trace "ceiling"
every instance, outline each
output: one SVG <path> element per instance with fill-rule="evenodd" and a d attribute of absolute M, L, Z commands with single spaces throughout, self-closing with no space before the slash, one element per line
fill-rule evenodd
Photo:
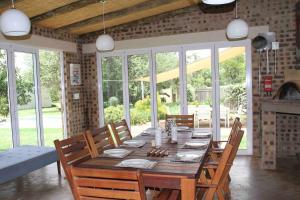
<path fill-rule="evenodd" d="M 36 25 L 69 32 L 75 34 L 83 34 L 96 31 L 103 29 L 102 20 L 102 4 L 97 0 L 15 0 L 15 7 L 24 12 L 30 17 L 32 24 Z M 106 0 L 105 7 L 105 23 L 107 28 L 136 21 L 145 18 L 157 15 L 171 11 L 199 4 L 200 0 Z M 0 13 L 1 13 L 10 7 L 10 0 L 0 0 Z"/>

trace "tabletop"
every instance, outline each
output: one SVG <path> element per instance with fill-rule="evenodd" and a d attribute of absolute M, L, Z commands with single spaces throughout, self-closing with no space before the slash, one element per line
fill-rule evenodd
<path fill-rule="evenodd" d="M 123 160 L 130 159 L 146 159 L 152 161 L 156 161 L 157 163 L 153 168 L 149 169 L 142 169 L 143 173 L 150 174 L 170 175 L 181 176 L 191 178 L 197 178 L 199 175 L 199 173 L 202 168 L 211 140 L 210 138 L 202 139 L 193 139 L 192 136 L 194 129 L 187 130 L 189 131 L 178 132 L 178 142 L 174 144 L 171 141 L 170 137 L 165 133 L 163 133 L 162 140 L 162 148 L 167 148 L 169 153 L 168 156 L 162 157 L 148 157 L 147 153 L 153 148 L 151 144 L 155 138 L 155 134 L 153 133 L 147 135 L 143 134 L 139 135 L 132 139 L 138 140 L 142 140 L 146 142 L 146 144 L 139 148 L 127 147 L 123 146 L 117 148 L 122 148 L 130 150 L 133 150 L 133 152 L 124 158 L 119 158 L 99 157 L 85 161 L 75 166 L 77 167 L 86 168 L 95 168 L 124 169 L 124 167 L 115 166 Z M 195 163 L 187 162 L 181 162 L 175 161 L 175 157 L 178 152 L 191 151 L 203 151 L 203 155 L 200 161 Z M 208 145 L 204 148 L 199 149 L 193 148 L 188 149 L 183 147 L 186 141 L 207 141 Z M 131 168 L 125 168 L 127 170 Z"/>

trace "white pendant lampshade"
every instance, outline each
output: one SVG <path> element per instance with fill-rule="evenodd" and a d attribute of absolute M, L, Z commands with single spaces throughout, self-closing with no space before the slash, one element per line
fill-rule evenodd
<path fill-rule="evenodd" d="M 110 35 L 106 34 L 105 29 L 104 11 L 104 5 L 106 1 L 104 0 L 99 1 L 102 3 L 102 20 L 104 33 L 97 38 L 96 42 L 96 46 L 97 50 L 102 51 L 109 51 L 113 50 L 115 46 L 113 38 Z"/>
<path fill-rule="evenodd" d="M 228 4 L 233 2 L 236 0 L 202 0 L 203 2 L 203 3 L 211 5 L 217 5 Z"/>
<path fill-rule="evenodd" d="M 249 28 L 247 23 L 244 20 L 240 19 L 235 19 L 229 23 L 227 27 L 227 37 L 230 39 L 238 39 L 247 37 L 248 35 Z"/>
<path fill-rule="evenodd" d="M 31 23 L 29 19 L 22 11 L 12 8 L 3 12 L 0 20 L 0 24 L 2 33 L 7 36 L 22 36 L 27 35 L 30 31 L 31 27 Z"/>
<path fill-rule="evenodd" d="M 235 19 L 228 24 L 226 33 L 229 40 L 234 40 L 246 38 L 248 36 L 249 28 L 247 23 L 243 20 L 238 18 L 238 14 L 237 9 L 238 9 L 237 2 L 239 0 L 236 0 L 235 15 Z"/>
<path fill-rule="evenodd" d="M 100 51 L 106 51 L 113 50 L 114 48 L 114 41 L 112 37 L 110 35 L 106 34 L 103 34 L 99 36 L 96 41 L 96 48 Z"/>

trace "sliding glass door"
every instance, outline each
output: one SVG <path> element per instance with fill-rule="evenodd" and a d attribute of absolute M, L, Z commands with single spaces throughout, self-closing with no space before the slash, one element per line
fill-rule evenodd
<path fill-rule="evenodd" d="M 131 131 L 133 135 L 137 134 L 141 132 L 147 128 L 151 127 L 151 108 L 152 110 L 151 101 L 151 97 L 150 74 L 150 58 L 149 54 L 133 54 L 131 55 L 127 55 L 128 75 L 128 85 L 129 103 L 130 119 Z"/>
<path fill-rule="evenodd" d="M 237 44 L 220 44 L 215 50 L 217 57 L 217 84 L 217 98 L 216 98 L 218 117 L 217 122 L 218 126 L 217 135 L 218 139 L 223 140 L 227 139 L 229 135 L 235 118 L 238 117 L 242 123 L 242 130 L 244 130 L 244 135 L 239 148 L 241 152 L 248 153 L 246 152 L 251 152 L 252 146 L 252 139 L 250 134 L 252 128 L 250 119 L 252 115 L 251 101 L 252 95 L 251 88 L 249 83 L 251 79 L 251 69 L 247 68 L 250 55 L 249 46 L 245 45 L 241 45 Z"/>
<path fill-rule="evenodd" d="M 156 92 L 157 97 L 156 101 L 157 111 L 158 125 L 163 128 L 165 127 L 165 118 L 166 114 L 172 115 L 181 114 L 180 107 L 180 81 L 179 56 L 179 52 L 175 51 L 169 51 L 167 52 L 159 52 L 155 53 L 155 70 Z"/>
<path fill-rule="evenodd" d="M 7 50 L 5 49 L 1 49 L 0 47 L 0 139 L 0 152 L 12 147 L 13 145 L 13 138 L 11 124 L 11 119 L 9 101 L 9 93 L 8 88 L 9 90 L 8 83 L 8 67 L 7 62 L 8 64 L 8 59 Z"/>
<path fill-rule="evenodd" d="M 62 105 L 57 105 L 61 108 L 59 110 L 56 105 L 61 99 L 61 89 L 60 85 L 63 81 L 60 74 L 61 66 L 61 54 L 48 51 L 40 52 L 43 58 L 41 61 L 43 68 L 40 67 L 39 51 L 35 49 L 11 45 L 0 46 L 0 134 L 1 138 L 0 143 L 0 151 L 16 146 L 23 145 L 41 145 L 54 146 L 53 140 L 63 138 L 62 115 Z M 44 114 L 45 119 L 42 118 Z"/>
<path fill-rule="evenodd" d="M 36 54 L 32 53 L 14 51 L 14 59 L 16 80 L 17 104 L 19 124 L 19 128 L 20 144 L 23 145 L 38 145 L 37 118 L 37 104 L 36 99 L 37 101 L 36 90 L 36 83 L 34 74 L 34 70 L 36 66 Z"/>
<path fill-rule="evenodd" d="M 195 49 L 186 49 L 185 54 L 186 74 L 187 78 L 186 91 L 188 107 L 188 114 L 194 114 L 195 122 L 195 127 L 200 128 L 212 128 L 212 122 L 213 100 L 213 96 L 212 71 L 212 48 L 207 48 L 201 49 L 196 47 Z"/>
<path fill-rule="evenodd" d="M 103 75 L 99 77 L 99 91 L 100 119 L 106 121 L 109 113 L 113 122 L 125 118 L 131 127 L 133 134 L 138 134 L 149 127 L 165 127 L 165 114 L 195 114 L 195 127 L 212 130 L 215 139 L 227 139 L 235 118 L 239 117 L 242 121 L 245 134 L 240 147 L 241 151 L 246 154 L 252 154 L 252 118 L 251 47 L 250 40 L 234 42 L 223 42 L 174 46 L 134 50 L 117 51 L 112 53 L 98 54 L 100 65 L 98 72 Z M 116 102 L 113 106 L 110 97 Z M 115 112 L 107 112 L 108 108 L 113 110 Z"/>

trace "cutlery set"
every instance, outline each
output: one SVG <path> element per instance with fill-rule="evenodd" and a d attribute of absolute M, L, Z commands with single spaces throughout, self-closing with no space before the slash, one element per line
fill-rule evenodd
<path fill-rule="evenodd" d="M 155 148 L 151 149 L 148 153 L 147 151 L 147 156 L 154 157 L 161 157 L 168 156 L 169 154 L 168 149 L 166 148 Z"/>

